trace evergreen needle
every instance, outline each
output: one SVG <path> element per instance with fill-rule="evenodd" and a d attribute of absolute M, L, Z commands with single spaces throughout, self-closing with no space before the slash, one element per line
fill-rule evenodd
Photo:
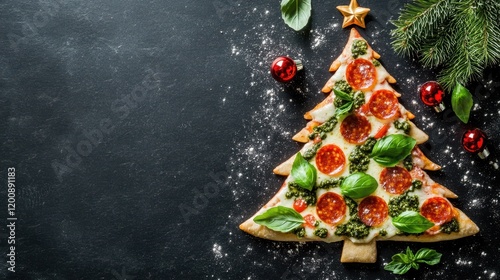
<path fill-rule="evenodd" d="M 438 75 L 438 80 L 447 90 L 451 90 L 457 82 L 465 85 L 472 80 L 480 77 L 484 68 L 500 63 L 500 26 L 498 22 L 500 18 L 500 1 L 494 0 L 416 0 L 405 6 L 397 20 L 391 21 L 396 28 L 391 31 L 393 48 L 400 54 L 417 57 L 425 68 L 436 68 L 440 71 Z"/>

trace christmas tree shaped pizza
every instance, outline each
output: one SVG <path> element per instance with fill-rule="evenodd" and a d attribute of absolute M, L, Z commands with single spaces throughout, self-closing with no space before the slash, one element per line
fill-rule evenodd
<path fill-rule="evenodd" d="M 475 234 L 480 230 L 462 211 L 454 207 L 448 199 L 457 197 L 453 192 L 432 180 L 423 170 L 437 170 L 441 167 L 426 158 L 417 146 L 427 140 L 428 136 L 410 121 L 415 117 L 398 102 L 399 94 L 388 84 L 397 82 L 377 60 L 381 56 L 374 51 L 356 30 L 352 28 L 349 40 L 341 55 L 331 64 L 330 71 L 335 72 L 322 90 L 330 95 L 304 116 L 309 121 L 306 127 L 292 138 L 305 144 L 299 153 L 275 168 L 274 172 L 287 177 L 277 194 L 252 217 L 240 225 L 240 229 L 255 236 L 276 241 L 320 241 L 329 242 L 344 241 L 341 262 L 376 262 L 376 241 L 399 241 L 432 242 L 455 239 Z"/>

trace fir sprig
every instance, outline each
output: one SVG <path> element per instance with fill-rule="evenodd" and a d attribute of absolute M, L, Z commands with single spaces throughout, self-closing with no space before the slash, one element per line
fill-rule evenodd
<path fill-rule="evenodd" d="M 417 0 L 405 6 L 398 19 L 392 22 L 396 27 L 391 33 L 393 40 L 393 47 L 398 53 L 409 56 L 417 56 L 424 67 L 431 68 L 438 68 L 442 71 L 438 74 L 438 80 L 446 89 L 451 90 L 457 82 L 465 85 L 472 80 L 478 78 L 486 67 L 500 63 L 500 29 L 498 21 L 500 17 L 500 2 L 496 0 Z"/>

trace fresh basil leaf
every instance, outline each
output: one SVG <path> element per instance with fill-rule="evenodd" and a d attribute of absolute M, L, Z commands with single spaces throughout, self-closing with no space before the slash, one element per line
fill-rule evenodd
<path fill-rule="evenodd" d="M 267 227 L 272 230 L 282 232 L 289 232 L 296 228 L 304 223 L 304 219 L 298 212 L 293 209 L 286 207 L 282 206 L 278 206 L 269 209 L 261 215 L 256 216 L 253 220 L 256 223 Z"/>
<path fill-rule="evenodd" d="M 353 106 L 353 101 L 348 101 L 348 102 L 342 105 L 341 107 L 337 108 L 336 109 L 336 113 L 335 111 L 336 116 L 340 116 L 344 115 L 348 113 L 352 110 Z"/>
<path fill-rule="evenodd" d="M 413 261 L 415 257 L 412 251 L 408 246 L 406 250 L 406 255 L 407 255 L 409 260 L 413 262 Z"/>
<path fill-rule="evenodd" d="M 404 274 L 412 267 L 418 270 L 420 266 L 419 263 L 425 263 L 430 265 L 434 265 L 440 262 L 441 254 L 433 250 L 425 248 L 420 249 L 415 255 L 408 246 L 405 253 L 400 253 L 393 255 L 391 262 L 384 267 L 384 269 L 392 272 L 395 274 Z"/>
<path fill-rule="evenodd" d="M 430 228 L 435 225 L 420 214 L 414 211 L 405 211 L 396 217 L 392 219 L 392 222 L 395 227 L 403 232 L 408 233 L 422 233 Z"/>
<path fill-rule="evenodd" d="M 335 88 L 333 90 L 335 94 L 335 98 L 338 98 L 347 101 L 354 101 L 353 97 L 347 93 L 344 92 Z"/>
<path fill-rule="evenodd" d="M 404 263 L 406 264 L 411 262 L 407 254 L 403 253 L 397 253 L 399 254 L 395 254 L 392 258 L 393 261 L 398 262 Z"/>
<path fill-rule="evenodd" d="M 410 155 L 416 143 L 416 140 L 408 136 L 401 134 L 392 134 L 384 137 L 377 141 L 374 147 L 370 156 L 378 163 L 383 166 L 388 167 L 392 167 L 394 166 L 409 155 Z"/>
<path fill-rule="evenodd" d="M 304 28 L 307 24 L 311 15 L 311 11 L 312 7 L 311 4 L 311 0 L 281 0 L 281 9 L 282 17 L 285 23 L 294 30 L 298 31 Z"/>
<path fill-rule="evenodd" d="M 342 194 L 351 198 L 356 199 L 362 198 L 367 196 L 374 192 L 377 188 L 378 184 L 376 179 L 370 175 L 360 172 L 356 172 L 346 177 L 342 182 L 340 186 Z"/>
<path fill-rule="evenodd" d="M 407 254 L 403 253 L 399 253 L 392 256 L 392 261 L 384 267 L 384 269 L 392 272 L 395 274 L 405 274 L 412 267 L 411 262 L 412 262 L 409 258 Z"/>
<path fill-rule="evenodd" d="M 468 123 L 470 112 L 474 102 L 471 94 L 466 88 L 459 83 L 457 83 L 452 93 L 451 100 L 452 108 L 455 113 L 460 120 L 465 123 Z"/>
<path fill-rule="evenodd" d="M 439 263 L 441 259 L 442 254 L 432 249 L 425 248 L 421 248 L 415 255 L 415 261 L 419 263 L 424 263 L 430 265 L 434 265 Z"/>
<path fill-rule="evenodd" d="M 297 153 L 297 154 L 293 163 L 291 173 L 294 182 L 298 184 L 300 187 L 310 191 L 312 190 L 316 182 L 317 172 L 314 166 L 304 159 L 301 153 Z"/>

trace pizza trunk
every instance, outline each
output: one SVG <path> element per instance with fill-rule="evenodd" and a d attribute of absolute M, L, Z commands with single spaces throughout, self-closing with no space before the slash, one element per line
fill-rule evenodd
<path fill-rule="evenodd" d="M 274 173 L 288 177 L 273 198 L 252 217 L 240 225 L 240 229 L 255 236 L 276 241 L 315 241 L 330 242 L 345 241 L 340 262 L 362 262 L 371 263 L 376 261 L 376 241 L 399 241 L 432 242 L 455 239 L 476 234 L 480 230 L 463 212 L 452 205 L 448 199 L 457 197 L 453 192 L 432 180 L 424 170 L 437 170 L 441 167 L 430 161 L 417 147 L 429 137 L 411 122 L 415 116 L 404 108 L 398 101 L 399 94 L 389 84 L 397 82 L 378 61 L 380 55 L 373 50 L 353 27 L 347 44 L 342 53 L 331 65 L 330 71 L 335 73 L 321 90 L 329 96 L 303 116 L 310 122 L 293 139 L 304 144 L 301 151 L 274 169 Z"/>

